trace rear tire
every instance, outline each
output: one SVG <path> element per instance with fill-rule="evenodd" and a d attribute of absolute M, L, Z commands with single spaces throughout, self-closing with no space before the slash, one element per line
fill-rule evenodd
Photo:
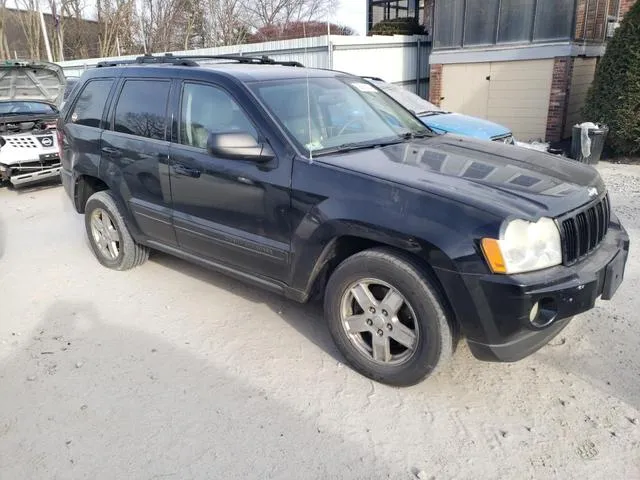
<path fill-rule="evenodd" d="M 337 347 L 354 369 L 365 376 L 381 383 L 397 386 L 409 386 L 419 383 L 449 361 L 454 349 L 454 336 L 438 294 L 431 281 L 409 258 L 386 249 L 372 249 L 357 254 L 347 259 L 338 266 L 329 279 L 325 294 L 324 309 L 329 328 Z"/>
<path fill-rule="evenodd" d="M 148 248 L 135 242 L 129 231 L 112 194 L 108 191 L 100 191 L 92 195 L 87 201 L 85 211 L 85 227 L 94 255 L 103 266 L 119 271 L 128 270 L 142 264 L 148 259 L 149 253 Z"/>

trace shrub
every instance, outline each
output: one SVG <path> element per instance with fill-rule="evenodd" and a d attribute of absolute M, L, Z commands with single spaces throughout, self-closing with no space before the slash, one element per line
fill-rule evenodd
<path fill-rule="evenodd" d="M 608 143 L 614 154 L 633 156 L 640 154 L 640 0 L 629 11 L 609 43 L 605 54 L 599 62 L 594 82 L 589 91 L 583 113 L 583 120 L 606 124 L 610 129 Z"/>
<path fill-rule="evenodd" d="M 393 19 L 383 20 L 377 23 L 371 28 L 370 33 L 372 35 L 422 35 L 426 33 L 424 27 L 419 24 L 418 20 L 412 17 L 402 17 Z"/>

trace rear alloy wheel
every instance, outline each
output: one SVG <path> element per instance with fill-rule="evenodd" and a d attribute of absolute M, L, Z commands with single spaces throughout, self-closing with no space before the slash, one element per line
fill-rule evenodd
<path fill-rule="evenodd" d="M 329 280 L 325 294 L 325 313 L 331 333 L 338 348 L 352 366 L 360 373 L 379 382 L 397 386 L 408 386 L 418 383 L 431 374 L 451 357 L 454 345 L 454 337 L 439 296 L 431 281 L 410 258 L 387 249 L 372 249 L 352 256 L 339 265 Z"/>
<path fill-rule="evenodd" d="M 113 220 L 105 210 L 99 207 L 92 211 L 90 223 L 91 235 L 94 243 L 97 247 L 98 253 L 104 257 L 107 261 L 115 261 L 119 256 L 121 241 L 120 235 Z"/>
<path fill-rule="evenodd" d="M 148 259 L 149 251 L 147 247 L 136 243 L 129 232 L 124 219 L 110 191 L 101 191 L 92 195 L 87 202 L 85 210 L 85 225 L 88 237 L 95 256 L 102 265 L 115 270 L 127 270 L 142 264 Z"/>

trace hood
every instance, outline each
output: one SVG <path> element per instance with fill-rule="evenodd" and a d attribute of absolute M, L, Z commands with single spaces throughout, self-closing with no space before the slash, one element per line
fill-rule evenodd
<path fill-rule="evenodd" d="M 489 140 L 493 138 L 508 135 L 511 133 L 509 129 L 503 126 L 490 121 L 479 118 L 456 113 L 444 113 L 440 114 L 419 116 L 420 120 L 429 127 L 439 132 L 463 135 L 481 139 Z"/>
<path fill-rule="evenodd" d="M 0 100 L 32 100 L 45 101 L 57 105 L 62 98 L 65 82 L 65 78 L 61 67 L 53 63 L 38 61 L 5 60 L 0 62 Z"/>
<path fill-rule="evenodd" d="M 498 142 L 489 142 L 451 135 L 446 135 L 373 149 L 356 151 L 346 154 L 318 157 L 317 161 L 329 164 L 428 192 L 479 208 L 503 218 L 512 216 L 533 221 L 543 216 L 555 217 L 588 203 L 604 193 L 605 187 L 599 174 L 593 167 L 571 160 L 536 151 L 508 145 Z"/>

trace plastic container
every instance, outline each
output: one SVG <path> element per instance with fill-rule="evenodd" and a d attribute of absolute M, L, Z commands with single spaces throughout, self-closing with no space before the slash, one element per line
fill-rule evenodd
<path fill-rule="evenodd" d="M 571 157 L 577 161 L 588 164 L 596 165 L 601 158 L 605 143 L 609 130 L 608 126 L 602 125 L 596 125 L 592 123 L 585 123 L 587 124 L 575 125 L 572 132 Z"/>

